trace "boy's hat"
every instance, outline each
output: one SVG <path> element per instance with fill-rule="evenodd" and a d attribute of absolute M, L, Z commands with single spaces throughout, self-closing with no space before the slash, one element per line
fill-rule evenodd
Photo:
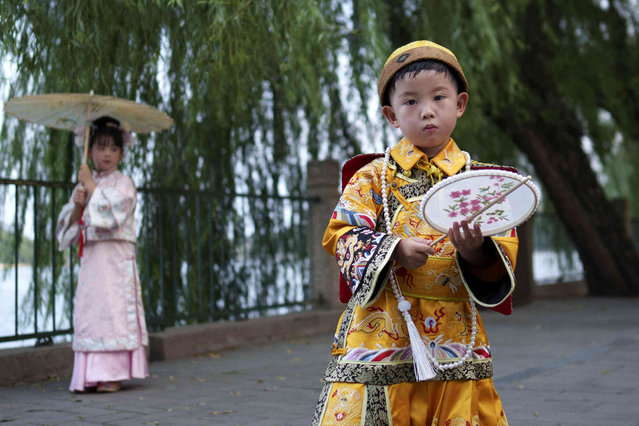
<path fill-rule="evenodd" d="M 430 41 L 423 40 L 410 43 L 395 50 L 388 58 L 382 70 L 378 83 L 378 92 L 381 104 L 383 104 L 383 98 L 388 84 L 392 77 L 402 68 L 414 62 L 421 60 L 436 60 L 442 62 L 447 65 L 457 74 L 460 85 L 459 92 L 468 92 L 468 84 L 461 67 L 454 54 L 448 49 Z"/>

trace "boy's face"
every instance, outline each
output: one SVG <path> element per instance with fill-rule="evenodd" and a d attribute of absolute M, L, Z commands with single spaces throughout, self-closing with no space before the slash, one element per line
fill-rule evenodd
<path fill-rule="evenodd" d="M 385 117 L 396 128 L 400 128 L 404 137 L 414 145 L 419 147 L 428 157 L 433 157 L 446 146 L 455 127 L 457 119 L 463 115 L 468 99 L 468 94 L 464 92 L 458 94 L 454 83 L 448 74 L 434 71 L 420 71 L 414 77 L 410 74 L 396 82 L 395 88 L 390 97 L 390 106 L 386 105 L 382 110 Z"/>

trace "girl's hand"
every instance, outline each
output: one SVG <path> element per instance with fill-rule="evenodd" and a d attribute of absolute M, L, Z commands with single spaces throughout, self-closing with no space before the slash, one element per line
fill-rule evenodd
<path fill-rule="evenodd" d="M 479 225 L 475 224 L 472 229 L 470 227 L 466 221 L 461 221 L 461 225 L 458 221 L 453 223 L 453 227 L 449 229 L 448 236 L 451 242 L 460 255 L 471 264 L 476 265 L 480 265 L 484 263 L 485 259 L 485 254 L 482 249 L 484 238 Z"/>
<path fill-rule="evenodd" d="M 88 196 L 91 196 L 96 186 L 95 182 L 93 179 L 91 171 L 87 164 L 82 164 L 78 173 L 78 180 L 83 186 L 86 190 Z"/>
<path fill-rule="evenodd" d="M 419 237 L 412 237 L 410 238 L 402 239 L 397 245 L 394 250 L 391 259 L 407 269 L 415 269 L 425 264 L 429 256 L 434 254 L 434 250 L 430 245 L 430 241 L 424 239 Z"/>
<path fill-rule="evenodd" d="M 84 207 L 86 203 L 87 199 L 87 191 L 84 187 L 80 186 L 77 187 L 73 195 L 73 201 L 76 205 L 80 207 Z"/>

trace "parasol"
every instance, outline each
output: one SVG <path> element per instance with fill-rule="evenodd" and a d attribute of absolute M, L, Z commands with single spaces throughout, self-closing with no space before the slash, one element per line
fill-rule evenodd
<path fill-rule="evenodd" d="M 130 131 L 138 133 L 146 133 L 163 130 L 172 126 L 173 120 L 165 113 L 153 107 L 129 100 L 108 96 L 94 95 L 92 91 L 90 94 L 72 93 L 32 95 L 10 99 L 5 105 L 5 111 L 16 118 L 53 128 L 72 131 L 79 126 L 86 125 L 103 116 L 109 116 L 128 124 Z M 84 157 L 83 163 L 86 163 L 88 147 L 89 126 L 86 126 Z"/>
<path fill-rule="evenodd" d="M 146 133 L 163 130 L 172 126 L 173 120 L 165 113 L 151 106 L 115 97 L 96 95 L 92 91 L 88 94 L 71 93 L 55 94 L 31 95 L 11 99 L 5 104 L 4 108 L 7 113 L 19 119 L 58 129 L 75 131 L 76 127 L 85 126 L 83 164 L 87 163 L 88 145 L 91 125 L 96 119 L 106 116 L 112 117 L 126 125 L 127 130 L 138 133 Z M 80 238 L 79 257 L 82 257 L 82 234 Z"/>
<path fill-rule="evenodd" d="M 540 200 L 540 195 L 536 186 L 532 181 L 530 176 L 525 177 L 516 173 L 500 170 L 476 170 L 462 173 L 444 180 L 433 186 L 425 195 L 420 207 L 421 216 L 428 222 L 430 226 L 444 234 L 432 243 L 432 245 L 444 238 L 454 222 L 464 220 L 470 223 L 473 221 L 481 226 L 482 234 L 486 236 L 494 235 L 517 226 L 530 218 L 536 209 Z"/>

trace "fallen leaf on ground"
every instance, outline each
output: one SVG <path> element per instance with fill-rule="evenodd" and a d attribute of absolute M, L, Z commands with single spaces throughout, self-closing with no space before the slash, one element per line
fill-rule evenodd
<path fill-rule="evenodd" d="M 214 411 L 209 413 L 217 416 L 218 415 L 234 413 L 236 412 L 233 410 L 224 410 L 220 411 Z"/>

